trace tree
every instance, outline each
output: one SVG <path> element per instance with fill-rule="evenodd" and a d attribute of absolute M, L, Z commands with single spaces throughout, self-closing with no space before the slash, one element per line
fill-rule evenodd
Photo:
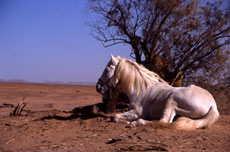
<path fill-rule="evenodd" d="M 142 64 L 149 69 L 157 73 L 163 78 L 170 83 L 173 82 L 178 73 L 183 73 L 184 83 L 186 83 L 191 80 L 194 82 L 204 81 L 204 76 L 210 80 L 217 77 L 218 72 L 225 69 L 225 65 L 230 51 L 227 49 L 230 43 L 230 13 L 229 9 L 223 7 L 220 2 L 209 2 L 206 4 L 199 3 L 199 0 L 109 0 L 89 0 L 89 9 L 99 15 L 99 19 L 91 24 L 94 30 L 92 34 L 96 39 L 102 42 L 105 47 L 107 47 L 123 43 L 131 46 L 132 50 L 130 54 L 138 63 Z"/>

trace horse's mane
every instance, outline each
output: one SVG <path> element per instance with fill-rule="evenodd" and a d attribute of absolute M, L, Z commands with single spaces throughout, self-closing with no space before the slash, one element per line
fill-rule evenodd
<path fill-rule="evenodd" d="M 143 91 L 145 89 L 153 86 L 160 82 L 161 83 L 169 84 L 163 80 L 159 75 L 134 62 L 125 58 L 117 57 L 117 60 L 119 60 L 119 62 L 116 68 L 116 74 L 119 78 L 120 82 L 125 86 L 126 86 L 128 90 L 126 91 L 130 91 L 134 89 L 135 89 L 135 92 L 138 93 L 141 91 Z"/>

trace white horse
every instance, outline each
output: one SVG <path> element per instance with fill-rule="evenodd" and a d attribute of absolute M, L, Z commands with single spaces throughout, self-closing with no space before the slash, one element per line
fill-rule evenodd
<path fill-rule="evenodd" d="M 102 75 L 97 83 L 96 88 L 99 93 L 104 94 L 108 89 L 113 90 L 112 93 L 123 92 L 128 96 L 130 100 L 129 107 L 129 111 L 120 114 L 116 114 L 114 118 L 114 122 L 124 122 L 132 126 L 141 125 L 152 122 L 151 120 L 159 120 L 160 123 L 167 124 L 169 123 L 173 128 L 185 130 L 190 130 L 200 128 L 208 128 L 212 125 L 217 121 L 219 114 L 216 103 L 212 95 L 206 90 L 194 85 L 191 85 L 187 87 L 172 87 L 155 73 L 150 71 L 142 66 L 130 60 L 119 57 L 115 57 L 111 56 L 111 59 L 107 65 Z M 175 116 L 182 116 L 174 122 Z"/>

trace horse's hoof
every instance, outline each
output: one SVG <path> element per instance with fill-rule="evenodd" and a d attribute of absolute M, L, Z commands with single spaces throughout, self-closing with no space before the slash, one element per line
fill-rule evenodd
<path fill-rule="evenodd" d="M 114 118 L 113 116 L 113 121 L 115 122 L 119 122 L 120 119 L 120 115 L 119 114 L 115 114 Z"/>
<path fill-rule="evenodd" d="M 132 122 L 128 122 L 126 128 L 133 128 L 137 126 L 137 125 L 136 121 Z"/>

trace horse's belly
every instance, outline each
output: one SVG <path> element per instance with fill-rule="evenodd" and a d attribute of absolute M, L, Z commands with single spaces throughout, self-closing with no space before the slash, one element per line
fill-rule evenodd
<path fill-rule="evenodd" d="M 154 110 L 156 111 L 151 111 L 146 115 L 144 119 L 149 120 L 160 120 L 162 116 L 163 112 L 164 111 Z"/>
<path fill-rule="evenodd" d="M 143 114 L 143 119 L 148 120 L 160 120 L 162 117 L 164 110 L 165 106 L 161 105 L 153 104 L 155 105 L 149 105 L 144 107 Z"/>

